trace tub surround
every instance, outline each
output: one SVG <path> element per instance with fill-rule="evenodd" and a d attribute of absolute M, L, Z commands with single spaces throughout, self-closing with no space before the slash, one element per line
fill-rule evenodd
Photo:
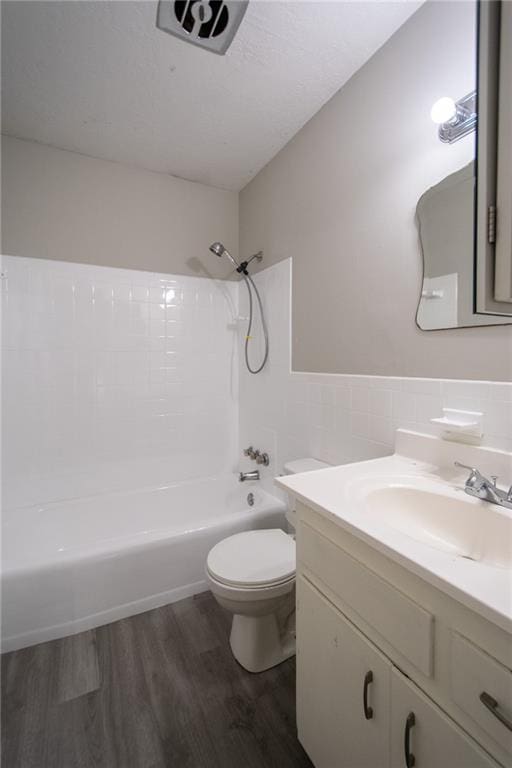
<path fill-rule="evenodd" d="M 4 510 L 131 489 L 147 488 L 226 474 L 236 470 L 238 401 L 237 388 L 237 285 L 224 281 L 68 263 L 59 261 L 3 256 L 2 261 L 2 322 L 4 466 Z"/>

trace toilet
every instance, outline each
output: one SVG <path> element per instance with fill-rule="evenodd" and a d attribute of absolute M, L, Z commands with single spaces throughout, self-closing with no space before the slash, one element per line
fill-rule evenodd
<path fill-rule="evenodd" d="M 242 532 L 226 538 L 213 547 L 207 556 L 206 573 L 210 588 L 218 603 L 233 614 L 230 643 L 233 654 L 242 667 L 253 673 L 260 672 L 279 664 L 295 654 L 295 579 L 296 561 L 294 536 L 279 529 L 267 529 Z M 315 459 L 309 458 L 292 461 L 284 465 L 284 474 L 293 474 L 325 468 L 330 465 Z M 295 529 L 295 513 L 290 499 L 286 516 L 290 525 Z"/>

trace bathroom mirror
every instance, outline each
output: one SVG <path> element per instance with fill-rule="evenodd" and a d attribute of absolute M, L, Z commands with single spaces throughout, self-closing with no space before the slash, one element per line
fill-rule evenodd
<path fill-rule="evenodd" d="M 416 221 L 423 267 L 423 278 L 416 319 L 421 330 L 434 330 L 483 325 L 507 324 L 511 322 L 512 305 L 495 307 L 491 315 L 476 306 L 478 263 L 479 250 L 483 259 L 490 246 L 482 237 L 481 228 L 489 239 L 488 203 L 484 204 L 492 190 L 492 169 L 496 166 L 495 147 L 490 139 L 496 135 L 492 125 L 495 113 L 492 109 L 495 68 L 494 55 L 497 50 L 493 29 L 493 16 L 499 9 L 499 3 L 481 3 L 474 1 L 463 36 L 458 37 L 458 49 L 454 53 L 458 62 L 465 59 L 465 67 L 458 66 L 456 74 L 443 71 L 438 73 L 439 98 L 432 104 L 431 119 L 432 134 L 424 148 L 430 157 L 432 182 L 419 199 L 416 208 Z"/>

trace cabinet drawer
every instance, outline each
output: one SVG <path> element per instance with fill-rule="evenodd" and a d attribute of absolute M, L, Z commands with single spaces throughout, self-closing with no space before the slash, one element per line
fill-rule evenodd
<path fill-rule="evenodd" d="M 452 636 L 451 649 L 451 695 L 456 704 L 465 712 L 503 748 L 512 755 L 512 693 L 512 671 L 495 660 L 482 650 L 454 631 Z M 487 708 L 480 698 L 485 691 L 498 705 L 495 714 Z M 511 727 L 500 721 L 496 714 L 503 715 Z"/>
<path fill-rule="evenodd" d="M 324 583 L 367 623 L 423 674 L 432 677 L 433 671 L 434 617 L 394 587 L 371 571 L 330 541 L 301 521 L 298 534 L 298 561 L 305 566 Z"/>

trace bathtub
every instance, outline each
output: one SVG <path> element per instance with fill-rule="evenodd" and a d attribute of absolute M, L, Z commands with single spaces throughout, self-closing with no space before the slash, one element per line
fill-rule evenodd
<path fill-rule="evenodd" d="M 4 511 L 2 526 L 2 652 L 72 634 L 169 603 L 206 589 L 204 568 L 208 550 L 222 538 L 246 529 L 285 527 L 285 504 L 249 482 L 241 484 L 232 477 L 213 478 L 156 489 L 112 494 Z M 248 501 L 248 493 L 254 494 L 252 507 Z"/>

